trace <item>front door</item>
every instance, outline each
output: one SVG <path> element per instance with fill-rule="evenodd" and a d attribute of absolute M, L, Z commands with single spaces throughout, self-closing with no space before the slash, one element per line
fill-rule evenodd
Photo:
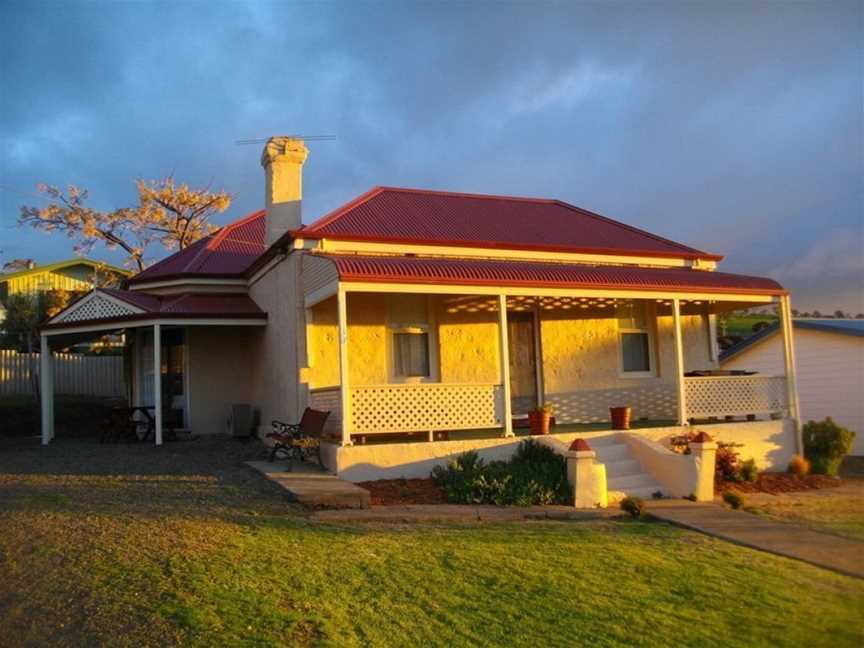
<path fill-rule="evenodd" d="M 511 406 L 513 415 L 524 415 L 537 406 L 538 399 L 537 390 L 537 370 L 535 340 L 535 323 L 533 313 L 517 312 L 509 312 L 508 317 L 508 332 L 509 360 L 511 391 Z"/>

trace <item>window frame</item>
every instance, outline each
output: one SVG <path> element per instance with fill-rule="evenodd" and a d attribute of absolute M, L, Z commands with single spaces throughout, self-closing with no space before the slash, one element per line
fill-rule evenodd
<path fill-rule="evenodd" d="M 388 384 L 399 384 L 434 383 L 440 382 L 439 373 L 438 346 L 437 324 L 432 300 L 426 295 L 422 295 L 425 299 L 426 322 L 419 322 L 408 325 L 404 323 L 393 323 L 389 314 L 389 305 L 386 329 L 386 347 Z M 395 335 L 404 333 L 426 334 L 429 376 L 405 376 L 397 375 L 396 370 L 397 365 Z"/>
<path fill-rule="evenodd" d="M 641 300 L 632 300 L 636 306 L 643 308 L 644 327 L 621 327 L 620 319 L 616 314 L 618 370 L 619 378 L 626 379 L 633 379 L 656 378 L 658 361 L 657 356 L 655 338 L 656 312 L 652 304 Z M 647 371 L 627 371 L 624 367 L 624 334 L 643 334 L 647 336 L 647 355 L 649 367 Z"/>

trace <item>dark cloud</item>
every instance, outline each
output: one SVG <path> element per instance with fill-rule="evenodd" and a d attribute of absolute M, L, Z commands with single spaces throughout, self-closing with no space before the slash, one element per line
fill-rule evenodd
<path fill-rule="evenodd" d="M 860 3 L 620 3 L 426 4 L 352 3 L 301 5 L 253 3 L 0 3 L 0 185 L 28 193 L 40 181 L 88 186 L 94 205 L 107 208 L 128 203 L 134 196 L 132 179 L 173 173 L 195 184 L 214 181 L 239 195 L 227 219 L 261 206 L 263 189 L 258 147 L 237 147 L 233 140 L 285 132 L 336 133 L 338 141 L 314 145 L 306 170 L 304 211 L 307 222 L 377 183 L 558 197 L 702 248 L 728 254 L 728 270 L 773 274 L 797 290 L 796 300 L 809 308 L 855 308 L 862 291 L 864 132 L 862 125 L 862 9 Z M 31 256 L 46 261 L 71 254 L 68 240 L 14 229 L 14 219 L 25 196 L 0 190 L 1 247 L 6 256 Z M 838 264 L 824 262 L 839 255 L 853 260 Z"/>

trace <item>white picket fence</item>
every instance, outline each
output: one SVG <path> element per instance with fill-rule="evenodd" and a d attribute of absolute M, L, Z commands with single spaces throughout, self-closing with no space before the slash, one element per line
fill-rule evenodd
<path fill-rule="evenodd" d="M 119 356 L 88 356 L 70 353 L 54 353 L 54 393 L 59 394 L 113 397 L 123 397 L 126 392 L 124 377 L 123 357 Z M 0 395 L 32 395 L 34 382 L 31 378 L 31 366 L 38 380 L 40 361 L 40 354 L 19 353 L 13 350 L 0 349 Z"/>

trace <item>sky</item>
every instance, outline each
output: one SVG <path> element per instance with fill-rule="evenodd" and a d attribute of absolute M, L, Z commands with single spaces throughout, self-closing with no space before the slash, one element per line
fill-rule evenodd
<path fill-rule="evenodd" d="M 312 142 L 304 173 L 303 218 L 308 223 L 376 185 L 558 198 L 703 250 L 726 255 L 723 271 L 772 276 L 791 289 L 796 309 L 864 311 L 864 2 L 621 2 L 403 3 L 129 2 L 0 2 L 0 263 L 22 257 L 45 263 L 73 256 L 71 240 L 17 227 L 20 205 L 41 205 L 35 189 L 38 183 L 87 187 L 92 207 L 110 209 L 135 204 L 134 179 L 171 175 L 192 185 L 220 187 L 236 195 L 232 208 L 214 220 L 220 225 L 264 206 L 260 146 L 238 146 L 235 140 L 291 133 L 336 135 L 336 141 Z M 91 256 L 117 263 L 123 256 L 97 247 Z"/>

